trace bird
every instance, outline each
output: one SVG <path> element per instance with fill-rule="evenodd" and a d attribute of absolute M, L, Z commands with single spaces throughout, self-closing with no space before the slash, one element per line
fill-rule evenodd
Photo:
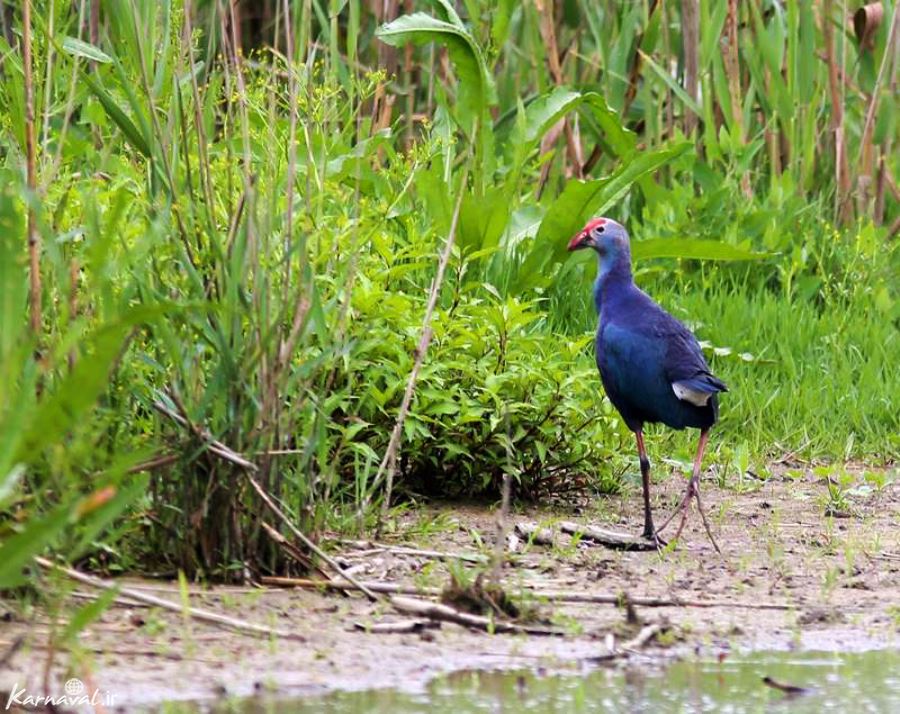
<path fill-rule="evenodd" d="M 667 312 L 635 284 L 632 273 L 630 243 L 627 231 L 620 223 L 604 216 L 590 220 L 568 243 L 568 251 L 592 249 L 598 256 L 598 272 L 593 289 L 594 303 L 599 316 L 595 344 L 596 361 L 606 394 L 636 439 L 642 480 L 644 515 L 643 539 L 653 540 L 657 548 L 667 545 L 658 534 L 681 512 L 681 519 L 674 541 L 678 540 L 687 519 L 691 499 L 695 498 L 706 531 L 717 552 L 721 552 L 712 534 L 700 501 L 699 479 L 703 457 L 712 426 L 717 422 L 719 414 L 718 394 L 729 391 L 726 384 L 713 374 L 693 333 L 681 322 Z M 661 423 L 675 429 L 695 428 L 701 431 L 690 480 L 678 508 L 658 530 L 654 527 L 650 502 L 650 464 L 645 447 L 643 429 L 647 423 Z"/>

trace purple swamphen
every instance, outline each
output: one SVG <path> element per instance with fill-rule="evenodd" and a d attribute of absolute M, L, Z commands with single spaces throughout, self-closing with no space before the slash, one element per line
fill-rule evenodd
<path fill-rule="evenodd" d="M 671 516 L 658 531 L 653 525 L 649 493 L 650 464 L 644 447 L 643 424 L 660 422 L 677 429 L 698 428 L 701 432 L 691 478 L 679 507 L 682 517 L 675 539 L 679 537 L 686 521 L 691 499 L 696 498 L 701 518 L 714 547 L 719 550 L 710 530 L 700 502 L 699 479 L 702 460 L 710 429 L 718 417 L 717 393 L 727 391 L 726 385 L 712 374 L 695 337 L 682 323 L 664 310 L 634 284 L 632 274 L 629 238 L 624 226 L 608 218 L 594 218 L 568 244 L 569 252 L 590 247 L 598 254 L 599 266 L 593 296 L 600 319 L 596 337 L 596 358 L 602 382 L 610 400 L 636 437 L 643 486 L 644 518 L 643 538 L 654 540 L 658 546 L 663 543 L 658 535 L 671 521 Z"/>

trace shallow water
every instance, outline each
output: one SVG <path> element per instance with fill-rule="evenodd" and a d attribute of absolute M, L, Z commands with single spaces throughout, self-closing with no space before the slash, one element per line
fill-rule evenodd
<path fill-rule="evenodd" d="M 810 652 L 763 652 L 729 656 L 723 661 L 699 658 L 679 661 L 661 669 L 655 662 L 644 667 L 636 660 L 620 668 L 595 668 L 543 675 L 535 672 L 461 672 L 436 678 L 421 692 L 411 693 L 388 689 L 338 693 L 295 699 L 256 699 L 232 702 L 212 708 L 216 711 L 253 712 L 320 712 L 339 714 L 427 712 L 431 714 L 463 714 L 470 712 L 729 712 L 733 713 L 768 712 L 900 712 L 900 649 L 857 653 Z M 763 684 L 763 677 L 809 690 L 793 697 Z M 180 706 L 169 711 L 185 711 Z"/>

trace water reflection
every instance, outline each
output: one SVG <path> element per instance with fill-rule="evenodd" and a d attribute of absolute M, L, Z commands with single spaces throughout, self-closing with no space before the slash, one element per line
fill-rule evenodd
<path fill-rule="evenodd" d="M 900 712 L 900 650 L 887 650 L 862 653 L 796 653 L 774 652 L 709 659 L 699 658 L 677 662 L 663 670 L 632 662 L 615 669 L 576 669 L 562 674 L 544 675 L 532 672 L 462 672 L 438 678 L 423 693 L 407 693 L 390 690 L 340 692 L 324 696 L 290 700 L 260 699 L 227 702 L 213 707 L 213 711 L 249 713 L 322 712 L 333 714 L 360 714 L 364 712 L 450 714 L 522 712 L 716 712 L 740 714 L 763 712 L 818 713 L 823 712 Z M 803 693 L 784 692 L 783 687 L 802 687 Z M 782 687 L 765 685 L 762 680 L 767 677 Z M 166 708 L 166 712 L 185 711 L 184 707 Z"/>

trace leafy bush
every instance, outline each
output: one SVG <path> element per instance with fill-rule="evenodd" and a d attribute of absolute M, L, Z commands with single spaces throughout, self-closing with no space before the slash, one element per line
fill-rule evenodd
<path fill-rule="evenodd" d="M 404 424 L 404 442 L 400 470 L 405 488 L 437 495 L 497 495 L 503 473 L 511 473 L 516 494 L 532 500 L 586 485 L 609 492 L 618 486 L 612 467 L 614 449 L 623 428 L 601 391 L 588 347 L 594 337 L 564 338 L 534 325 L 543 317 L 538 305 L 488 293 L 485 298 L 465 295 L 435 316 L 433 344 L 418 383 L 414 405 Z M 349 398 L 343 411 L 344 435 L 354 435 L 347 449 L 364 453 L 369 467 L 378 464 L 411 363 L 423 306 L 415 299 L 389 301 L 381 289 L 369 288 L 355 293 L 354 343 L 341 376 Z"/>

